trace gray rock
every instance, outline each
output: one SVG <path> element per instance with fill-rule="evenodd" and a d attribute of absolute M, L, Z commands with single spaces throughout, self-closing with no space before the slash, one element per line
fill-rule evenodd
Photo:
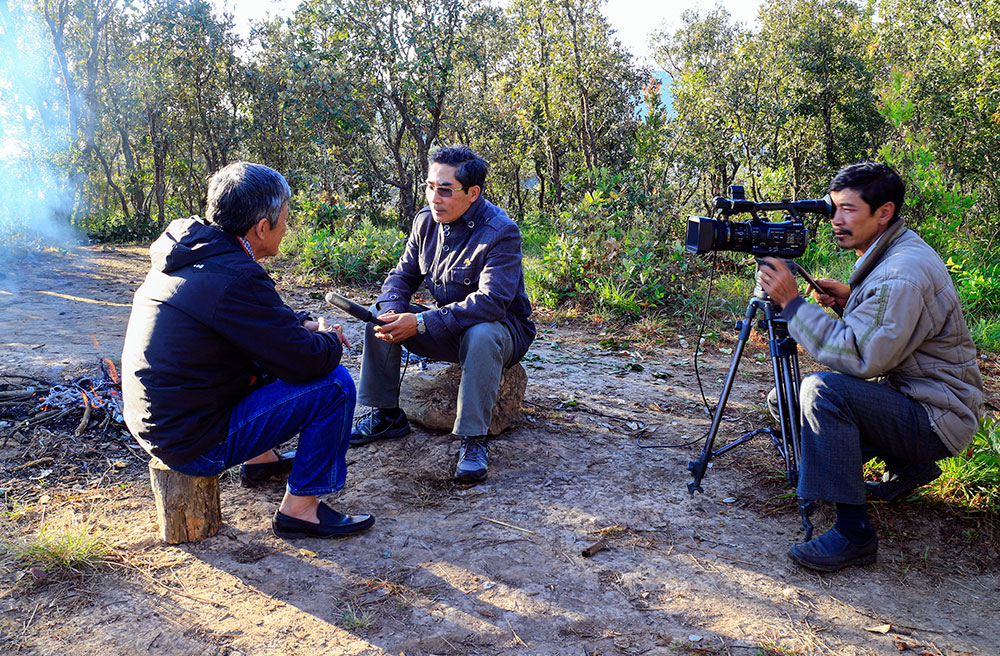
<path fill-rule="evenodd" d="M 452 430 L 456 418 L 457 398 L 461 372 L 460 365 L 441 362 L 428 362 L 426 371 L 410 367 L 404 376 L 399 402 L 409 420 L 432 430 Z M 519 363 L 502 372 L 497 400 L 494 406 L 488 435 L 497 435 L 509 427 L 518 423 L 522 416 L 522 407 L 528 375 Z"/>

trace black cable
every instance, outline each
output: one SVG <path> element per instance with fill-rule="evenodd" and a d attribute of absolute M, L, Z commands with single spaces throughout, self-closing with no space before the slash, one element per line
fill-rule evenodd
<path fill-rule="evenodd" d="M 718 251 L 712 251 L 712 263 L 708 287 L 703 308 L 701 323 L 696 341 L 694 356 L 694 368 L 700 394 L 707 413 L 711 416 L 711 411 L 704 390 L 700 375 L 698 359 L 702 339 L 707 322 L 707 318 L 716 269 Z M 642 448 L 684 448 L 695 444 L 707 438 L 708 430 L 703 435 L 683 443 L 671 444 L 643 444 L 641 434 L 637 439 L 637 447 Z"/>
<path fill-rule="evenodd" d="M 711 415 L 712 411 L 709 406 L 700 376 L 700 371 L 698 357 L 705 328 L 707 322 L 707 318 L 717 261 L 717 251 L 713 251 L 712 256 L 712 266 L 710 271 L 710 275 L 708 289 L 706 296 L 702 315 L 702 319 L 697 339 L 694 356 L 694 368 L 700 394 L 707 414 Z"/>

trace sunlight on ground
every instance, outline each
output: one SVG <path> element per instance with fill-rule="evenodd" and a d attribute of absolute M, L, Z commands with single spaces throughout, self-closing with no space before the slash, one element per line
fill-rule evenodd
<path fill-rule="evenodd" d="M 37 293 L 56 297 L 68 300 L 101 305 L 120 307 L 131 307 L 131 304 L 126 304 L 107 301 L 102 301 L 94 299 L 89 299 L 65 294 L 49 291 L 38 290 Z"/>

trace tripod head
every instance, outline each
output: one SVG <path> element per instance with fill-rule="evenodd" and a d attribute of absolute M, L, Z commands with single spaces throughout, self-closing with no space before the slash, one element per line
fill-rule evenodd
<path fill-rule="evenodd" d="M 814 289 L 823 294 L 829 295 L 831 293 L 817 282 L 808 272 L 805 268 L 793 261 L 785 259 L 784 261 L 793 275 L 799 275 Z M 761 286 L 761 275 L 763 267 L 773 268 L 770 264 L 759 258 L 754 258 L 756 264 L 754 297 L 760 300 L 770 302 L 770 298 Z M 838 303 L 834 303 L 831 307 L 839 317 L 843 317 L 844 308 Z"/>

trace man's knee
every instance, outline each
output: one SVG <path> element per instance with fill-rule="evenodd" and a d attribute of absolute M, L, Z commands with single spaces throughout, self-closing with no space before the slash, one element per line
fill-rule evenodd
<path fill-rule="evenodd" d="M 836 372 L 825 371 L 811 374 L 804 378 L 800 386 L 800 403 L 803 408 L 815 405 L 819 400 L 824 399 L 831 401 L 838 405 L 845 401 L 850 395 L 851 382 L 859 380 L 854 377 Z"/>
<path fill-rule="evenodd" d="M 470 352 L 493 352 L 502 353 L 506 329 L 500 322 L 485 322 L 476 324 L 468 328 L 462 336 L 463 350 Z"/>
<path fill-rule="evenodd" d="M 338 365 L 322 379 L 322 384 L 317 388 L 325 391 L 329 402 L 336 404 L 342 399 L 345 404 L 353 407 L 356 402 L 356 388 L 355 383 L 349 371 L 342 365 Z"/>

